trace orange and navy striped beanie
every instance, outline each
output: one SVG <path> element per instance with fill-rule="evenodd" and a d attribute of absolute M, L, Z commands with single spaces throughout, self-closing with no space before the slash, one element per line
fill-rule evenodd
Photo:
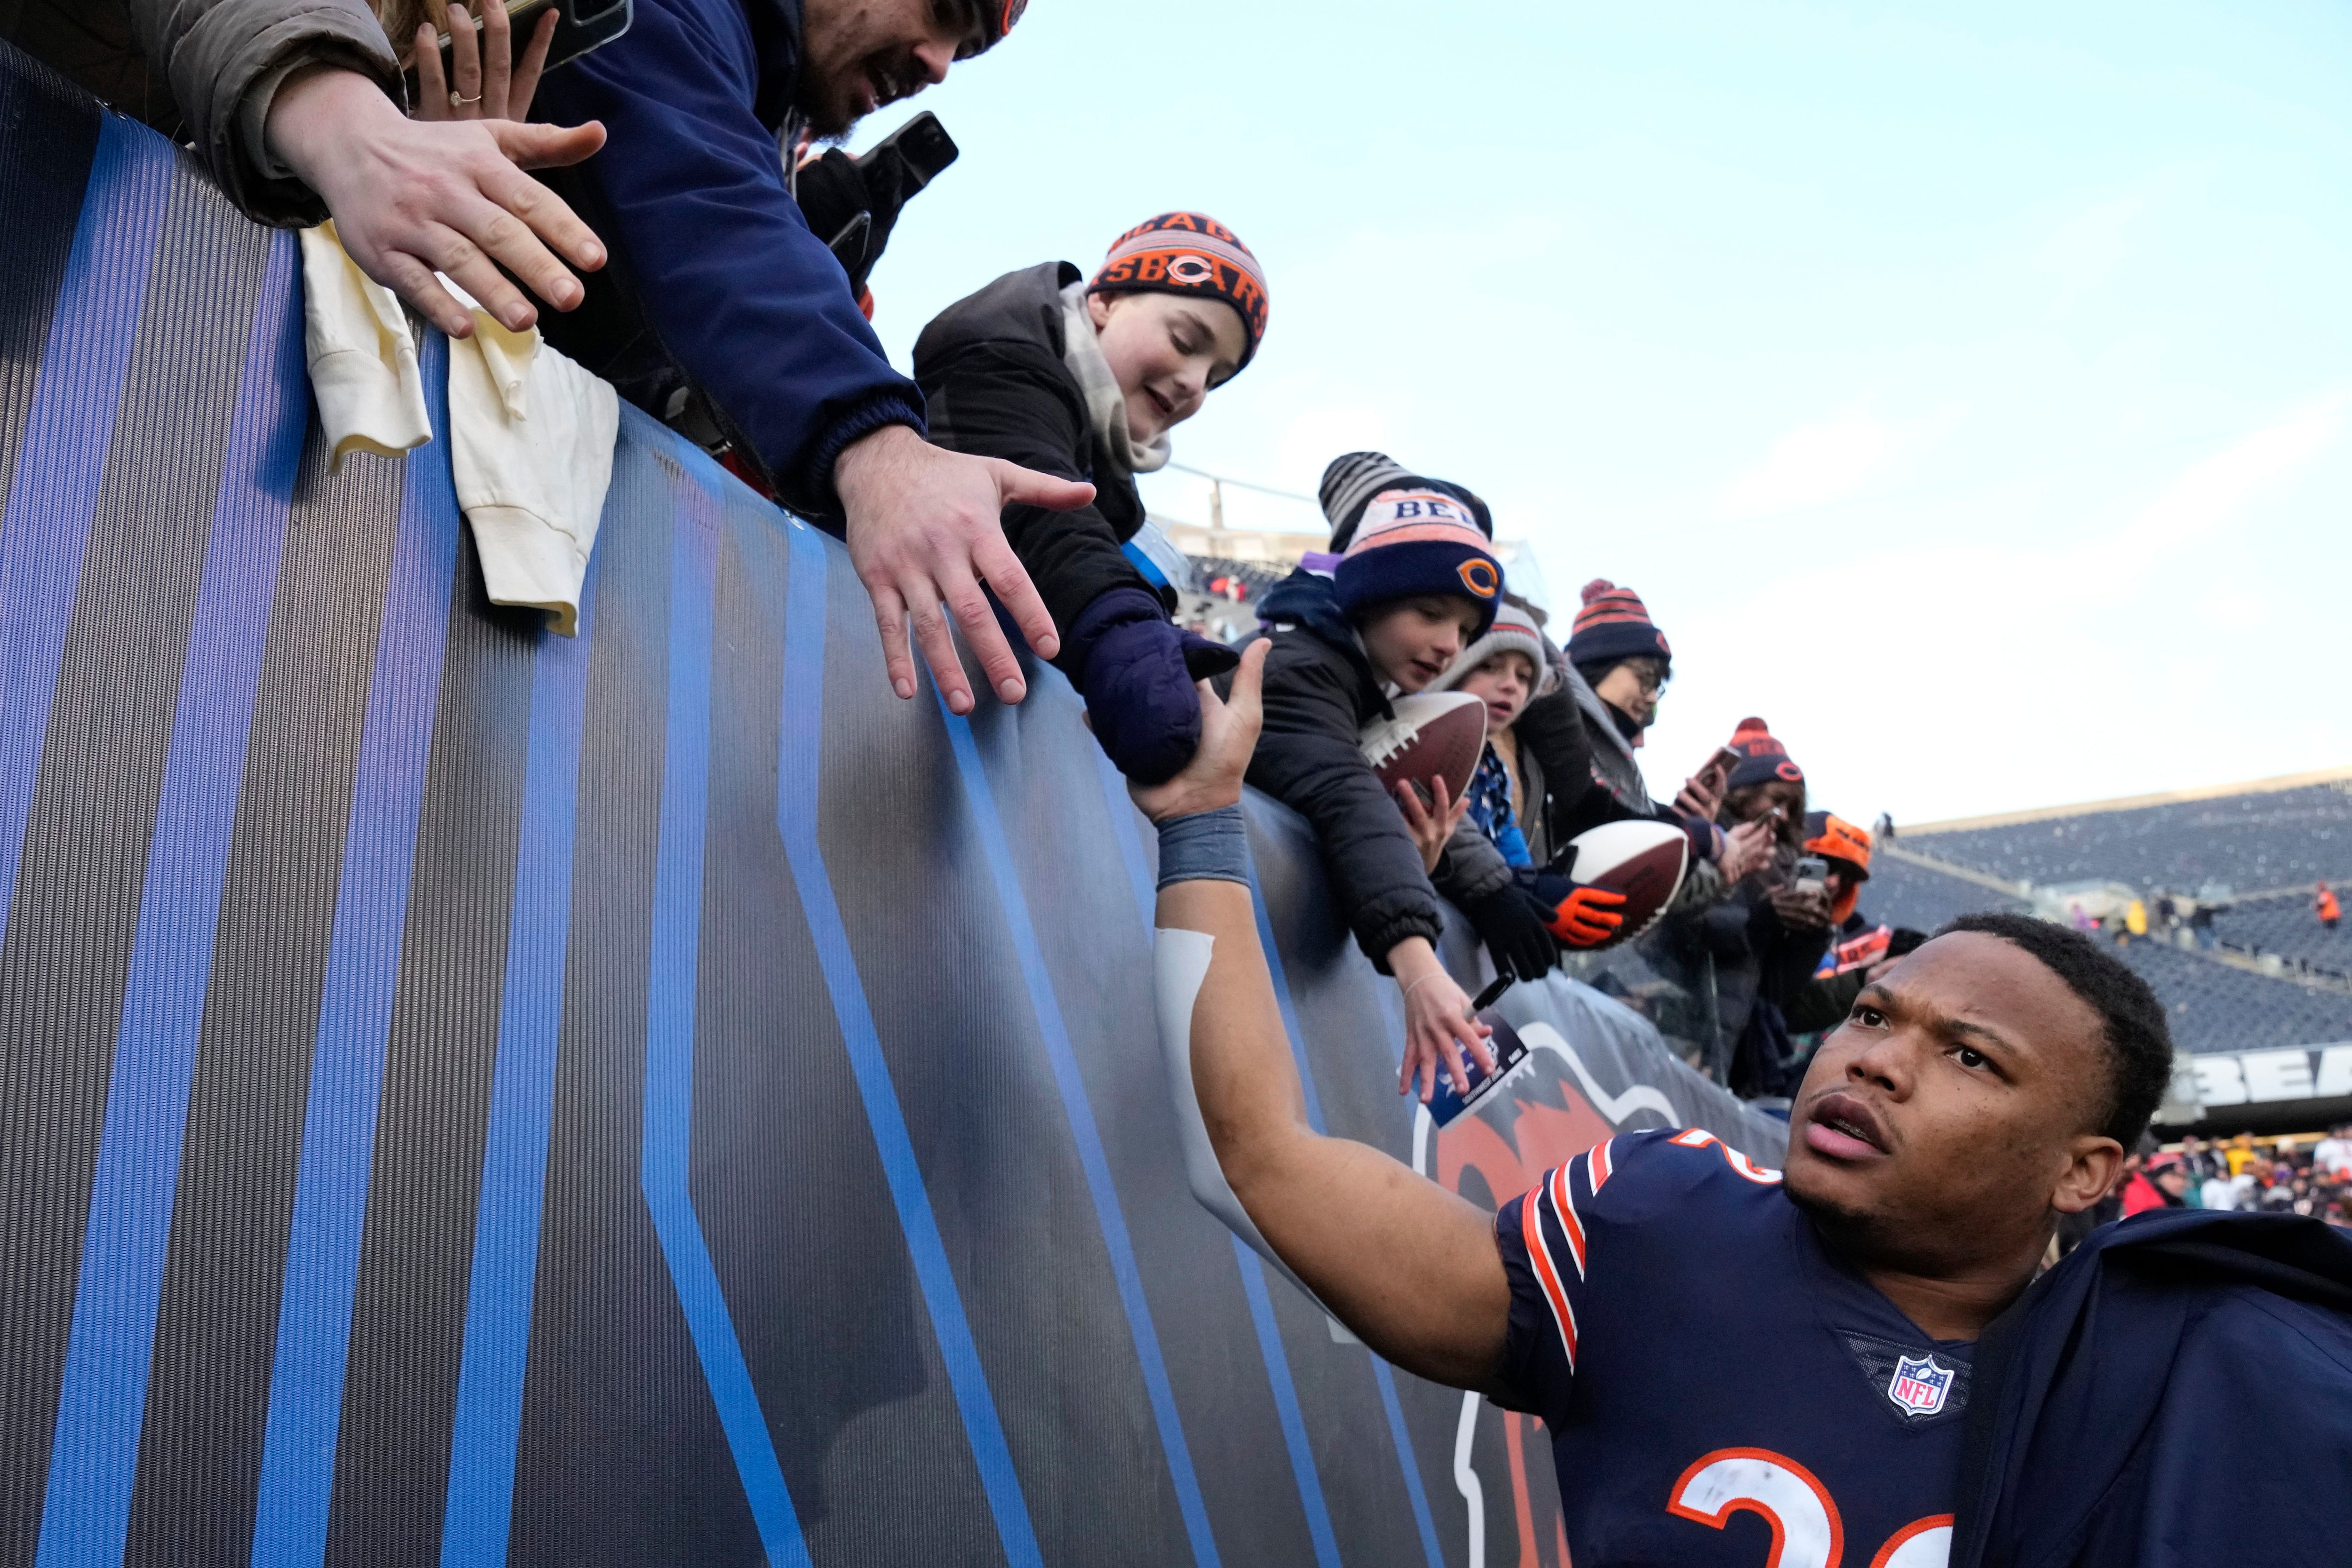
<path fill-rule="evenodd" d="M 1482 637 L 1493 624 L 1503 589 L 1503 571 L 1465 504 L 1454 496 L 1430 489 L 1400 489 L 1381 492 L 1367 504 L 1351 542 L 1333 573 L 1334 594 L 1343 613 L 1356 620 L 1383 602 L 1424 595 L 1445 595 L 1469 600 L 1478 610 L 1479 620 L 1471 638 Z"/>
<path fill-rule="evenodd" d="M 1763 719 L 1753 717 L 1741 720 L 1728 746 L 1743 759 L 1734 767 L 1726 787 L 1734 789 L 1777 781 L 1803 784 L 1805 775 L 1789 754 L 1784 744 L 1770 734 Z"/>
<path fill-rule="evenodd" d="M 1204 214 L 1179 211 L 1159 215 L 1128 231 L 1114 243 L 1088 286 L 1088 294 L 1157 292 L 1221 300 L 1236 310 L 1244 327 L 1245 342 L 1241 365 L 1249 363 L 1264 336 L 1269 313 L 1265 274 L 1254 255 L 1232 231 Z"/>
<path fill-rule="evenodd" d="M 1653 623 L 1641 598 L 1631 589 L 1618 586 L 1605 579 L 1594 579 L 1581 590 L 1582 605 L 1573 621 L 1567 650 L 1570 662 L 1580 667 L 1597 663 L 1612 665 L 1629 658 L 1655 658 L 1671 662 L 1671 648 L 1663 632 Z"/>

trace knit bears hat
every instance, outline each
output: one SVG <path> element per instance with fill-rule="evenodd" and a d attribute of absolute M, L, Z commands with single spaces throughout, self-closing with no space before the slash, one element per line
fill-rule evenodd
<path fill-rule="evenodd" d="M 1558 687 L 1560 679 L 1540 629 L 1528 610 L 1507 597 L 1497 604 L 1493 623 L 1487 632 L 1469 645 L 1429 689 L 1433 691 L 1450 691 L 1488 660 L 1506 652 L 1520 652 L 1529 658 L 1536 672 L 1536 684 L 1529 699 L 1548 694 Z"/>
<path fill-rule="evenodd" d="M 1230 229 L 1201 213 L 1180 211 L 1159 215 L 1126 232 L 1115 242 L 1087 288 L 1089 294 L 1158 292 L 1220 300 L 1235 310 L 1244 326 L 1245 342 L 1240 364 L 1246 367 L 1262 340 L 1269 316 L 1265 279 L 1255 256 Z"/>
<path fill-rule="evenodd" d="M 1483 637 L 1492 625 L 1501 598 L 1504 574 L 1465 505 L 1454 496 L 1429 489 L 1383 489 L 1370 500 L 1333 577 L 1339 607 L 1352 619 L 1382 602 L 1419 595 L 1446 595 L 1469 600 L 1480 613 L 1474 637 Z"/>
<path fill-rule="evenodd" d="M 1726 787 L 1735 789 L 1778 781 L 1802 784 L 1805 775 L 1791 758 L 1783 744 L 1770 734 L 1763 719 L 1752 717 L 1741 720 L 1728 746 L 1743 759 L 1734 767 Z"/>
<path fill-rule="evenodd" d="M 1486 502 L 1465 486 L 1412 473 L 1386 454 L 1373 451 L 1346 453 L 1328 464 L 1318 489 L 1321 509 L 1333 529 L 1330 550 L 1336 552 L 1347 551 L 1369 501 L 1381 491 L 1398 489 L 1433 489 L 1465 503 L 1481 532 L 1491 540 L 1493 533 L 1492 515 Z"/>
<path fill-rule="evenodd" d="M 1582 607 L 1574 619 L 1567 649 L 1569 660 L 1579 667 L 1640 658 L 1656 658 L 1671 663 L 1671 650 L 1665 636 L 1652 622 L 1641 598 L 1630 588 L 1622 588 L 1605 579 L 1594 579 L 1581 590 Z"/>

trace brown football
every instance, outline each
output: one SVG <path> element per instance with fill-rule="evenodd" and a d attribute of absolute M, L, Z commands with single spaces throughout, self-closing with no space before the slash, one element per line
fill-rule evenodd
<path fill-rule="evenodd" d="M 1679 889 L 1686 869 L 1688 840 L 1682 829 L 1660 821 L 1637 819 L 1608 823 L 1579 835 L 1570 842 L 1577 852 L 1568 872 L 1575 880 L 1622 895 L 1627 901 L 1616 911 L 1623 922 L 1606 945 L 1615 945 L 1643 933 L 1662 914 Z"/>
<path fill-rule="evenodd" d="M 1360 748 L 1385 788 L 1393 795 L 1397 784 L 1411 782 L 1417 787 L 1425 805 L 1433 798 L 1431 780 L 1444 778 L 1449 801 L 1459 801 L 1475 773 L 1486 742 L 1486 715 L 1484 701 L 1465 692 L 1409 694 L 1392 701 L 1393 717 L 1366 725 L 1360 737 Z"/>

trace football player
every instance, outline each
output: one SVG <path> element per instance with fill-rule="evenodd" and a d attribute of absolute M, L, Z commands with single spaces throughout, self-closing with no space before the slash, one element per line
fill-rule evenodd
<path fill-rule="evenodd" d="M 1576 1563 L 1919 1568 L 1946 1562 L 1975 1338 L 2032 1280 L 2061 1216 L 2086 1209 L 2108 1191 L 2164 1090 L 2172 1059 L 2162 1008 L 2144 983 L 2093 942 L 2053 924 L 2004 915 L 1963 919 L 1868 985 L 1815 1058 L 1792 1108 L 1786 1172 L 1759 1167 L 1708 1133 L 1664 1128 L 1620 1135 L 1577 1157 L 1491 1216 L 1375 1149 L 1311 1130 L 1255 923 L 1238 796 L 1255 729 L 1260 645 L 1245 660 L 1227 705 L 1204 698 L 1204 740 L 1189 769 L 1136 798 L 1161 829 L 1160 1007 L 1165 1036 L 1188 1044 L 1200 1119 L 1253 1237 L 1367 1344 L 1398 1366 L 1540 1416 L 1552 1437 L 1569 1540 Z"/>

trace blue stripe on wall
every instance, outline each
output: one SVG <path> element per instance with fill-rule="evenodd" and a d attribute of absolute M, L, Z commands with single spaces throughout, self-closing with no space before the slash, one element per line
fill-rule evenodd
<path fill-rule="evenodd" d="M 410 454 L 359 754 L 309 1086 L 267 1418 L 251 1563 L 254 1568 L 316 1568 L 324 1557 L 350 1332 L 386 1047 L 399 969 L 416 832 L 433 734 L 460 523 L 445 438 Z M 420 355 L 433 426 L 446 436 L 446 341 L 428 332 Z"/>
<path fill-rule="evenodd" d="M 100 489 L 155 247 L 163 226 L 174 153 L 162 140 L 118 116 L 103 115 L 82 207 L 33 392 L 0 531 L 0 927 L 13 900 L 25 831 L 95 501 Z"/>
<path fill-rule="evenodd" d="M 1429 1568 L 1444 1568 L 1417 1460 L 1395 1392 L 1391 1368 L 1382 1359 L 1368 1352 L 1426 1559 Z M 1318 1133 L 1326 1131 L 1319 1098 L 1263 894 L 1254 879 L 1252 891 L 1261 944 L 1265 951 L 1273 984 L 1304 1089 L 1309 1121 Z"/>
<path fill-rule="evenodd" d="M 36 1558 L 41 1568 L 100 1568 L 123 1557 L 168 1239 L 214 939 L 279 557 L 308 417 L 291 236 L 272 242 L 253 321 L 194 612 L 152 830 L 106 1101 Z"/>
<path fill-rule="evenodd" d="M 1140 1272 L 1097 1127 L 982 759 L 969 721 L 950 711 L 942 700 L 940 705 L 968 802 L 1077 1150 L 1120 1296 L 1194 1560 L 1207 1568 L 1220 1561 L 1140 1278 Z"/>
<path fill-rule="evenodd" d="M 1230 1236 L 1304 1514 L 1319 1568 L 1339 1568 L 1336 1541 L 1284 1346 L 1273 1313 L 1261 1259 L 1236 1236 Z M 1092 748 L 1111 812 L 1113 835 L 1118 840 L 1130 885 L 1140 908 L 1147 946 L 1155 944 L 1156 882 L 1143 855 L 1139 817 L 1120 774 L 1097 746 Z M 1286 1004 L 1286 988 L 1277 988 Z"/>
<path fill-rule="evenodd" d="M 1428 1568 L 1445 1568 L 1426 1493 L 1401 1407 L 1391 1366 L 1376 1354 L 1370 1355 L 1370 1363 L 1402 1471 L 1406 1492 L 1417 1528 Z"/>
<path fill-rule="evenodd" d="M 1318 1568 L 1341 1568 L 1336 1539 L 1294 1383 L 1281 1341 L 1262 1259 L 1236 1235 L 1231 1238 L 1265 1366 L 1290 1461 L 1296 1476 Z"/>
<path fill-rule="evenodd" d="M 665 752 L 648 975 L 641 1185 L 693 1342 L 769 1562 L 777 1568 L 809 1568 L 807 1549 L 690 1194 L 696 1003 L 706 833 L 713 608 L 719 510 L 718 500 L 696 477 L 681 481 L 673 529 Z"/>
<path fill-rule="evenodd" d="M 454 1419 L 441 1554 L 442 1568 L 500 1568 L 507 1557 L 564 993 L 583 721 L 590 658 L 595 570 L 593 558 L 580 596 L 575 637 L 543 631 L 535 652 L 522 801 L 524 813 L 515 870 L 499 1027 Z"/>
<path fill-rule="evenodd" d="M 792 521 L 780 759 L 779 829 L 856 1084 L 1003 1549 L 1013 1568 L 1042 1568 L 1042 1555 L 884 1056 L 826 869 L 817 830 L 825 648 L 827 552 L 819 536 L 804 524 Z"/>

